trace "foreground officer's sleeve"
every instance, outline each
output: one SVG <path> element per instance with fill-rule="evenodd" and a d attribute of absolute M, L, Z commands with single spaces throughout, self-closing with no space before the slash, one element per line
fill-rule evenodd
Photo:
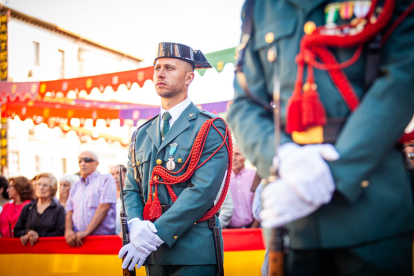
<path fill-rule="evenodd" d="M 360 105 L 354 113 L 350 115 L 335 145 L 340 155 L 340 159 L 335 162 L 329 163 L 338 190 L 351 202 L 356 200 L 363 189 L 359 183 L 364 180 L 379 166 L 395 147 L 397 141 L 401 136 L 413 115 L 414 107 L 414 14 L 410 13 L 393 33 L 381 50 L 381 59 L 379 76 L 361 100 Z M 392 23 L 409 4 L 397 4 Z"/>
<path fill-rule="evenodd" d="M 275 137 L 272 111 L 267 111 L 259 104 L 247 96 L 236 76 L 234 82 L 234 86 L 235 94 L 234 101 L 229 110 L 227 120 L 237 140 L 237 142 L 241 147 L 243 153 L 257 168 L 258 173 L 261 178 L 267 178 L 270 174 L 269 169 L 272 164 L 272 160 L 275 154 Z M 268 92 L 273 90 L 273 84 L 270 76 L 265 74 L 257 52 L 253 51 L 253 36 L 245 48 L 243 72 L 245 74 L 250 92 L 261 100 L 270 104 L 272 99 Z M 289 142 L 292 139 L 282 131 L 281 136 L 281 143 Z"/>
<path fill-rule="evenodd" d="M 142 215 L 144 206 L 141 195 L 140 189 L 134 177 L 134 171 L 132 166 L 132 162 L 131 151 L 129 150 L 127 167 L 127 171 L 124 188 L 124 200 L 126 211 L 127 219 L 130 220 L 134 218 L 138 218 L 141 220 L 143 219 Z M 133 142 L 136 143 L 136 141 Z"/>
<path fill-rule="evenodd" d="M 195 172 L 191 178 L 192 187 L 189 187 L 183 190 L 173 205 L 158 220 L 154 222 L 160 238 L 170 247 L 174 245 L 208 210 L 213 204 L 219 191 L 227 168 L 228 158 L 228 153 L 225 144 L 214 156 Z M 205 161 L 219 146 L 224 141 L 219 133 L 212 127 L 209 132 L 204 149 L 200 159 L 199 164 Z M 224 122 L 220 120 L 216 120 L 214 124 L 224 137 L 225 131 L 225 126 Z"/>

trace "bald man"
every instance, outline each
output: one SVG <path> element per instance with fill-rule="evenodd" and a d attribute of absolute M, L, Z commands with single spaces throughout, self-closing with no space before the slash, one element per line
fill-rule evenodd
<path fill-rule="evenodd" d="M 85 151 L 80 154 L 78 159 L 81 179 L 72 185 L 66 207 L 65 237 L 67 242 L 70 246 L 82 246 L 84 238 L 90 235 L 110 235 L 115 233 L 116 186 L 115 181 L 111 174 L 100 174 L 97 170 L 99 163 L 98 156 L 93 152 L 89 151 Z"/>
<path fill-rule="evenodd" d="M 211 128 L 205 141 L 204 148 L 198 164 L 204 162 L 213 152 L 218 151 L 206 163 L 195 171 L 189 179 L 171 186 L 177 198 L 174 202 L 164 183 L 157 184 L 157 193 L 150 193 L 149 181 L 154 167 L 160 165 L 172 175 L 181 177 L 188 169 L 187 160 L 196 137 L 202 126 L 207 120 L 216 118 L 217 116 L 196 107 L 188 97 L 188 89 L 194 78 L 194 68 L 212 68 L 201 52 L 184 45 L 176 43 L 160 43 L 157 56 L 154 62 L 154 81 L 156 92 L 161 98 L 160 114 L 135 131 L 131 142 L 124 193 L 124 198 L 131 240 L 131 244 L 125 245 L 119 253 L 119 257 L 126 256 L 123 263 L 123 268 L 133 269 L 136 263 L 138 268 L 145 264 L 148 275 L 214 275 L 222 269 L 220 223 L 216 215 L 211 218 L 211 223 L 216 225 L 214 237 L 208 221 L 198 222 L 203 215 L 211 208 L 220 189 L 227 168 L 228 158 L 227 148 L 224 146 L 218 150 L 223 141 L 226 127 L 222 120 L 215 120 L 214 125 L 217 129 Z M 148 206 L 159 199 L 162 209 L 160 216 L 144 220 L 144 205 Z"/>

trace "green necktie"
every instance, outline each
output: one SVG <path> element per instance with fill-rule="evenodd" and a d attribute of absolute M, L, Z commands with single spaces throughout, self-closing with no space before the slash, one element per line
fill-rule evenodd
<path fill-rule="evenodd" d="M 170 116 L 169 112 L 165 112 L 162 117 L 163 123 L 162 121 L 161 131 L 161 135 L 163 140 L 169 130 L 170 127 L 169 122 L 170 118 L 171 120 L 171 114 Z"/>

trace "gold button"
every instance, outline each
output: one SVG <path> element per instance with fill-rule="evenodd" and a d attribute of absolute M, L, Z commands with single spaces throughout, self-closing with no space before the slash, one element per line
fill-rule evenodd
<path fill-rule="evenodd" d="M 276 47 L 274 46 L 270 48 L 269 49 L 267 53 L 267 57 L 269 62 L 273 62 L 275 61 L 277 57 L 277 54 Z"/>
<path fill-rule="evenodd" d="M 316 24 L 312 21 L 307 21 L 309 22 L 306 22 L 304 26 L 304 30 L 305 34 L 310 35 L 314 32 L 316 28 Z"/>
<path fill-rule="evenodd" d="M 140 164 L 139 160 L 138 162 L 137 160 L 136 165 L 139 166 Z"/>
<path fill-rule="evenodd" d="M 197 223 L 194 223 L 195 226 Z"/>
<path fill-rule="evenodd" d="M 181 160 L 183 159 L 179 158 L 177 159 L 178 163 L 181 163 L 183 161 Z"/>
<path fill-rule="evenodd" d="M 268 32 L 265 36 L 265 41 L 268 43 L 272 43 L 274 39 L 274 34 L 272 32 Z"/>
<path fill-rule="evenodd" d="M 157 176 L 154 176 L 153 180 L 156 181 L 160 178 L 156 175 Z"/>
<path fill-rule="evenodd" d="M 153 197 L 155 197 L 155 191 L 153 194 Z"/>
<path fill-rule="evenodd" d="M 369 186 L 369 181 L 367 180 L 365 180 L 361 182 L 361 187 L 365 188 Z"/>
<path fill-rule="evenodd" d="M 178 236 L 174 236 L 174 239 L 178 239 Z"/>
<path fill-rule="evenodd" d="M 162 160 L 161 159 L 157 159 L 156 162 L 156 164 L 161 165 L 162 164 Z"/>

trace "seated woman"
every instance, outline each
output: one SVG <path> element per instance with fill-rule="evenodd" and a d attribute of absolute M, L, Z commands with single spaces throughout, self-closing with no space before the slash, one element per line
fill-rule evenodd
<path fill-rule="evenodd" d="M 28 241 L 32 246 L 37 242 L 39 237 L 62 236 L 64 235 L 65 213 L 63 206 L 53 199 L 57 191 L 57 180 L 51 173 L 42 173 L 37 176 L 35 184 L 36 196 L 37 198 L 24 207 L 14 229 L 14 236 L 19 237 L 23 245 L 26 245 Z"/>
<path fill-rule="evenodd" d="M 13 230 L 16 223 L 24 206 L 29 203 L 33 198 L 34 193 L 32 185 L 27 178 L 22 176 L 18 176 L 9 179 L 9 188 L 7 189 L 8 193 L 10 199 L 13 199 L 13 202 L 4 204 L 3 210 L 0 214 L 0 237 L 7 238 L 13 237 Z"/>

